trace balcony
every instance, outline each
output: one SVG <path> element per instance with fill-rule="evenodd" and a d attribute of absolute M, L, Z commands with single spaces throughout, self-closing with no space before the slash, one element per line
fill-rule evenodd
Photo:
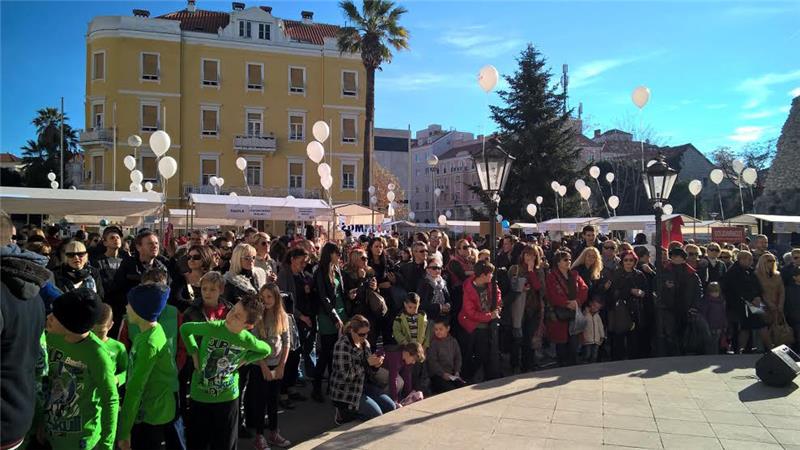
<path fill-rule="evenodd" d="M 109 128 L 94 128 L 81 131 L 79 137 L 79 142 L 81 146 L 92 145 L 96 145 L 113 146 L 113 130 Z"/>
<path fill-rule="evenodd" d="M 272 133 L 268 135 L 238 135 L 234 137 L 234 150 L 238 152 L 273 154 L 276 150 L 276 139 Z"/>
<path fill-rule="evenodd" d="M 90 181 L 86 181 L 81 183 L 78 189 L 83 190 L 113 190 L 111 183 L 91 183 Z"/>
<path fill-rule="evenodd" d="M 241 196 L 245 196 L 250 195 L 264 197 L 284 197 L 291 195 L 296 198 L 303 198 L 318 199 L 322 198 L 322 189 L 287 188 L 251 186 L 249 195 L 247 188 L 243 186 L 224 186 L 219 192 L 220 195 L 229 195 L 232 191 Z M 214 194 L 214 188 L 209 185 L 183 184 L 183 191 L 184 195 L 188 195 L 192 193 L 205 194 Z"/>

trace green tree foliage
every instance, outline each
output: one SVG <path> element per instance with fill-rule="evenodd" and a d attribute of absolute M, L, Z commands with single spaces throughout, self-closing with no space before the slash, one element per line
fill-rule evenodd
<path fill-rule="evenodd" d="M 37 135 L 35 140 L 28 140 L 25 146 L 21 148 L 24 167 L 22 177 L 24 185 L 28 187 L 49 187 L 50 183 L 46 175 L 51 171 L 59 175 L 60 167 L 61 127 L 61 115 L 58 109 L 49 107 L 37 110 L 37 115 L 31 122 L 36 128 Z M 68 123 L 69 118 L 64 115 L 64 158 L 67 162 L 78 152 L 78 140 L 77 133 Z M 64 180 L 57 180 L 63 184 Z"/>

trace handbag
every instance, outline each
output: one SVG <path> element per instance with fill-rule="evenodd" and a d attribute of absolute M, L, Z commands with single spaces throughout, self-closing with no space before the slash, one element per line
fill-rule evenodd
<path fill-rule="evenodd" d="M 588 320 L 581 310 L 579 308 L 574 311 L 574 320 L 570 322 L 569 329 L 569 334 L 572 336 L 580 334 L 585 330 L 588 325 Z"/>
<path fill-rule="evenodd" d="M 779 314 L 779 316 L 775 323 L 770 326 L 769 329 L 770 336 L 774 346 L 785 345 L 792 345 L 795 341 L 793 329 L 786 322 L 785 316 Z"/>
<path fill-rule="evenodd" d="M 379 317 L 383 317 L 388 313 L 388 308 L 384 298 L 378 292 L 371 289 L 366 289 L 366 295 L 367 301 L 370 311 Z"/>
<path fill-rule="evenodd" d="M 609 331 L 616 334 L 624 334 L 631 330 L 633 322 L 627 300 L 618 300 L 615 304 L 614 308 L 608 313 Z"/>

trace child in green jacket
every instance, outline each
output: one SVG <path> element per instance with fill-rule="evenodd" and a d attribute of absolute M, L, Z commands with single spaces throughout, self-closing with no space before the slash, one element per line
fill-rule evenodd
<path fill-rule="evenodd" d="M 115 367 L 101 341 L 90 331 L 99 316 L 101 302 L 95 293 L 87 289 L 78 289 L 58 297 L 53 303 L 52 312 L 47 319 L 47 340 L 49 373 L 43 385 L 45 400 L 43 416 L 45 433 L 49 442 L 54 450 L 91 449 L 112 450 L 117 427 L 118 397 L 115 376 Z"/>
<path fill-rule="evenodd" d="M 420 343 L 426 349 L 429 345 L 429 337 L 427 327 L 427 318 L 425 312 L 420 310 L 420 298 L 418 294 L 412 292 L 408 294 L 404 301 L 404 310 L 395 317 L 393 324 L 393 336 L 398 345 L 413 343 Z"/>
<path fill-rule="evenodd" d="M 187 445 L 189 449 L 233 450 L 237 449 L 239 414 L 239 401 L 238 370 L 242 365 L 263 359 L 272 352 L 267 343 L 258 339 L 250 332 L 263 315 L 264 305 L 256 294 L 246 294 L 228 313 L 225 320 L 183 323 L 180 332 L 188 354 L 192 357 L 195 369 L 191 379 L 190 395 L 191 403 L 187 434 Z M 196 340 L 202 337 L 199 347 Z"/>
<path fill-rule="evenodd" d="M 93 332 L 103 344 L 116 368 L 115 373 L 117 385 L 121 386 L 125 384 L 126 374 L 128 363 L 128 354 L 124 344 L 112 338 L 108 337 L 108 333 L 114 323 L 112 309 L 110 305 L 102 303 L 100 307 L 100 312 L 98 321 L 94 326 L 92 330 Z"/>

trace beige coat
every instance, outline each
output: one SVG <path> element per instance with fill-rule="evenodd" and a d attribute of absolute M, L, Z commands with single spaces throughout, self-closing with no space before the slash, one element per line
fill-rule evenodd
<path fill-rule="evenodd" d="M 604 341 L 606 336 L 601 317 L 600 317 L 599 313 L 593 314 L 586 312 L 588 321 L 587 326 L 583 333 L 583 344 L 594 344 L 601 345 Z"/>
<path fill-rule="evenodd" d="M 769 323 L 774 323 L 777 318 L 783 313 L 785 298 L 785 288 L 780 274 L 770 276 L 756 272 L 756 274 L 762 289 L 762 298 L 772 319 Z"/>

